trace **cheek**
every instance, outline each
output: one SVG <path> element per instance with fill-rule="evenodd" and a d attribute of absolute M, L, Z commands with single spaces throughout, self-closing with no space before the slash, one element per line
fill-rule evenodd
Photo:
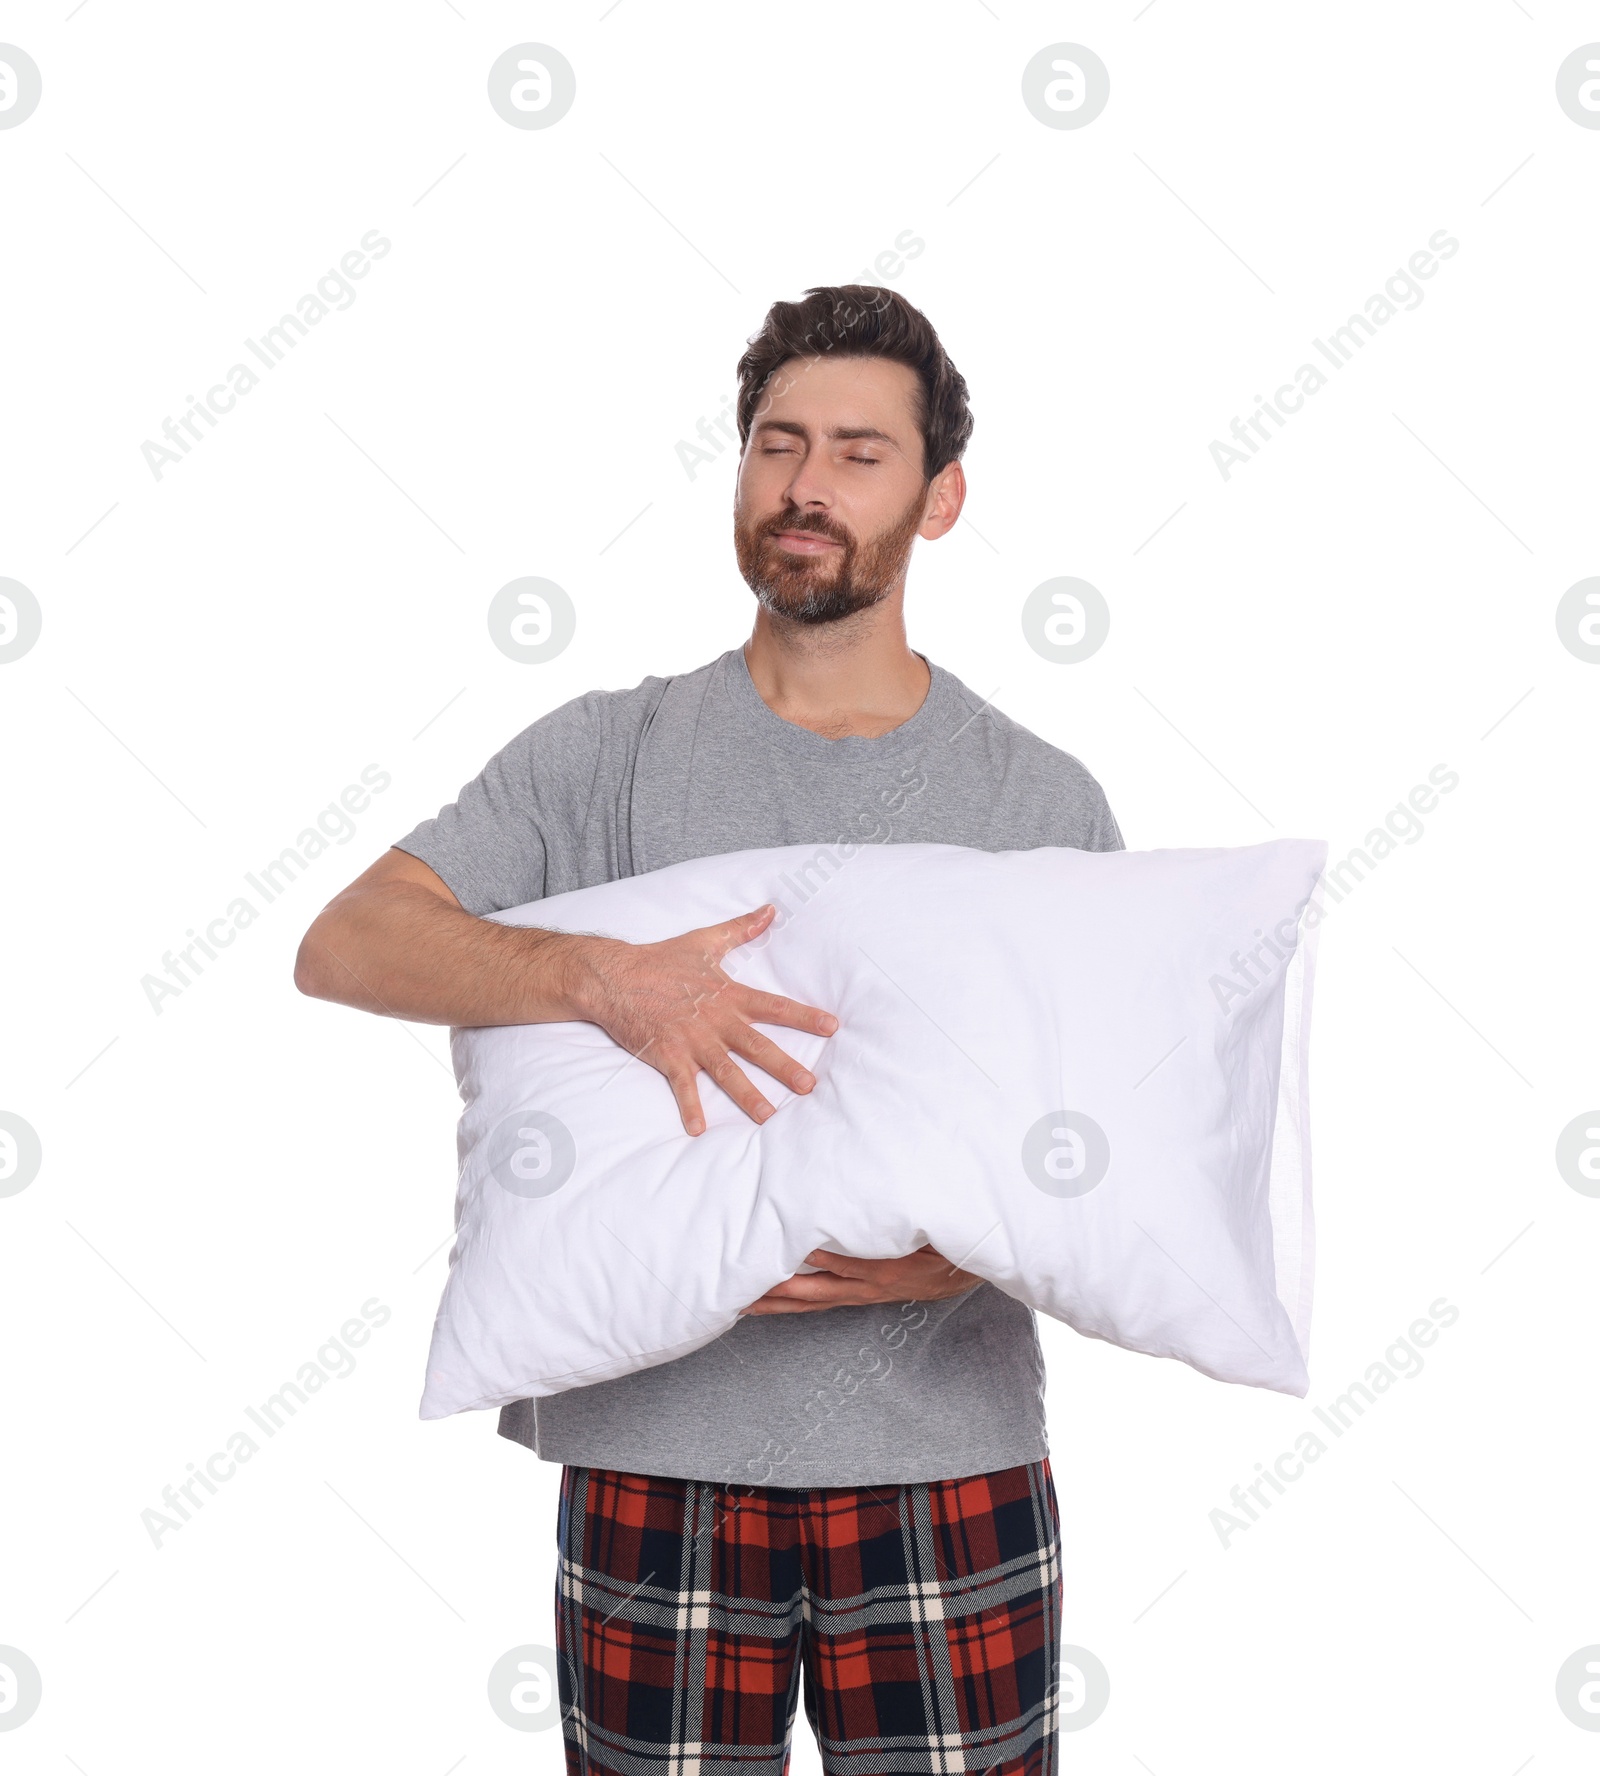
<path fill-rule="evenodd" d="M 836 506 L 834 516 L 842 522 L 859 541 L 885 539 L 903 527 L 907 520 L 908 507 L 916 491 L 885 488 L 873 489 L 871 498 L 862 495 Z M 917 514 L 920 520 L 920 501 Z"/>
<path fill-rule="evenodd" d="M 769 502 L 764 501 L 745 481 L 741 480 L 736 484 L 733 511 L 735 526 L 740 530 L 747 531 L 755 529 L 767 514 Z"/>
<path fill-rule="evenodd" d="M 781 505 L 781 493 L 789 478 L 782 468 L 781 460 L 746 457 L 738 470 L 735 485 L 736 510 L 747 516 L 764 517 Z"/>

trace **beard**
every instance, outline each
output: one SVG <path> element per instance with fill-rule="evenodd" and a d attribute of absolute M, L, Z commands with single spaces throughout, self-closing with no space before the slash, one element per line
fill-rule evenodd
<path fill-rule="evenodd" d="M 735 520 L 735 548 L 739 571 L 762 607 L 774 615 L 807 625 L 831 624 L 878 604 L 902 578 L 925 509 L 925 490 L 884 530 L 864 543 L 820 512 L 780 513 L 751 525 Z M 820 535 L 842 546 L 817 556 L 788 554 L 773 539 L 781 531 Z"/>

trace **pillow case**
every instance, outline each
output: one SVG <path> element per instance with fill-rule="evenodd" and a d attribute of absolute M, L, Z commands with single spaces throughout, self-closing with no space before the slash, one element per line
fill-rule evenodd
<path fill-rule="evenodd" d="M 954 1263 L 1088 1336 L 1189 1364 L 1208 1377 L 1306 1394 L 1313 1248 L 1306 1086 L 1317 880 L 1327 853 L 1323 842 L 1283 839 L 1241 848 L 1090 852 L 1058 847 L 996 853 L 943 844 L 806 845 L 728 852 L 498 912 L 497 921 L 653 942 L 773 903 L 779 914 L 764 935 L 723 960 L 730 976 L 835 1013 L 832 1037 L 759 1026 L 817 1078 L 803 1096 L 743 1063 L 777 1110 L 758 1126 L 702 1073 L 703 1134 L 687 1136 L 666 1079 L 589 1022 L 453 1029 L 450 1043 L 462 1097 L 455 1241 L 431 1344 L 420 1416 L 429 1419 L 591 1384 L 685 1355 L 725 1333 L 744 1309 L 823 1247 L 864 1258 L 898 1257 L 929 1243 Z"/>

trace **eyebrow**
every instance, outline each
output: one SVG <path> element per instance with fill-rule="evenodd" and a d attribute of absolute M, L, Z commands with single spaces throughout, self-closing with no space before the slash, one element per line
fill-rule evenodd
<path fill-rule="evenodd" d="M 874 427 L 831 427 L 823 435 L 828 439 L 838 441 L 864 440 L 879 441 L 898 449 L 898 442 L 893 436 Z M 774 431 L 804 438 L 809 436 L 808 428 L 797 422 L 768 419 L 760 421 L 755 429 L 759 432 Z"/>

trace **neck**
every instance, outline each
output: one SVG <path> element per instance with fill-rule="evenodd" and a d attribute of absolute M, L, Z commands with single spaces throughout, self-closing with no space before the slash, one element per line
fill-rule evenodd
<path fill-rule="evenodd" d="M 908 645 L 903 618 L 903 588 L 897 588 L 876 605 L 832 624 L 802 624 L 759 607 L 744 655 L 753 684 L 769 707 L 781 718 L 834 739 L 849 736 L 876 737 L 906 722 L 922 704 L 932 683 L 929 667 Z"/>

